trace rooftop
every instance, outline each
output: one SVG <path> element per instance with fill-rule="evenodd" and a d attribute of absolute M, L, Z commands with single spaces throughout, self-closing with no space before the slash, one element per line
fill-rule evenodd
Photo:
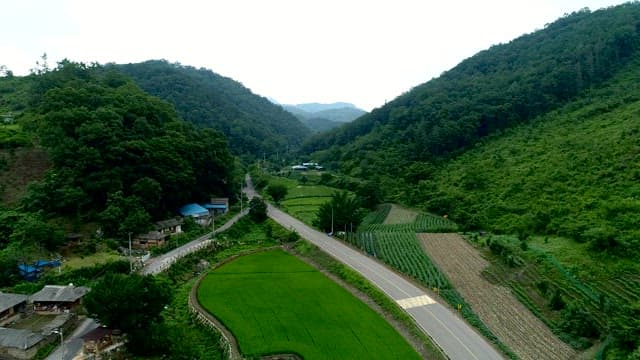
<path fill-rule="evenodd" d="M 193 216 L 204 215 L 208 215 L 209 213 L 207 209 L 195 203 L 194 203 L 183 206 L 179 210 L 179 212 L 184 216 Z"/>
<path fill-rule="evenodd" d="M 36 302 L 74 302 L 91 290 L 86 287 L 76 287 L 72 285 L 67 286 L 51 285 L 46 285 L 43 289 L 31 296 L 31 301 Z"/>
<path fill-rule="evenodd" d="M 39 334 L 34 333 L 28 330 L 20 329 L 12 329 L 8 328 L 0 327 L 0 347 L 8 347 L 26 350 L 32 347 L 38 343 L 43 340 L 43 336 Z"/>
<path fill-rule="evenodd" d="M 0 312 L 2 312 L 13 307 L 14 306 L 26 301 L 29 297 L 26 295 L 6 293 L 0 292 Z"/>

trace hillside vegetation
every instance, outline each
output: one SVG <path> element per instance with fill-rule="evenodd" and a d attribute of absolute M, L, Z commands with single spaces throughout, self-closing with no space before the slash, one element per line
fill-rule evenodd
<path fill-rule="evenodd" d="M 419 180 L 430 175 L 433 165 L 473 146 L 486 136 L 529 121 L 558 107 L 585 91 L 606 81 L 634 57 L 640 45 L 640 4 L 631 3 L 608 9 L 591 12 L 586 9 L 566 16 L 538 31 L 518 38 L 507 44 L 497 45 L 464 61 L 438 78 L 418 86 L 384 106 L 347 125 L 311 139 L 304 148 L 307 153 L 317 151 L 317 157 L 326 165 L 331 165 L 353 175 L 365 177 L 379 177 L 390 185 L 385 187 L 391 191 L 399 181 L 414 185 Z"/>
<path fill-rule="evenodd" d="M 193 67 L 169 63 L 163 60 L 152 60 L 136 64 L 117 65 L 118 68 L 133 78 L 140 87 L 150 94 L 157 96 L 173 104 L 181 117 L 185 120 L 201 127 L 207 127 L 216 129 L 225 135 L 233 153 L 249 160 L 280 152 L 296 149 L 311 131 L 292 115 L 263 97 L 254 94 L 240 83 L 206 69 L 197 69 Z"/>
<path fill-rule="evenodd" d="M 211 196 L 231 196 L 233 192 L 234 161 L 223 135 L 212 129 L 200 129 L 179 119 L 171 104 L 146 94 L 130 78 L 115 70 L 96 65 L 89 66 L 64 60 L 54 69 L 42 68 L 17 82 L 24 91 L 20 96 L 7 92 L 1 98 L 5 108 L 18 109 L 13 124 L 0 126 L 13 128 L 16 134 L 27 140 L 19 145 L 0 137 L 0 143 L 8 150 L 0 152 L 2 188 L 8 193 L 3 199 L 8 208 L 0 208 L 0 286 L 9 285 L 16 281 L 17 261 L 31 261 L 45 255 L 44 251 L 58 252 L 68 241 L 63 234 L 71 232 L 83 232 L 89 253 L 108 242 L 123 241 L 129 233 L 138 234 L 150 231 L 152 222 L 175 216 L 177 209 L 188 202 L 207 200 Z M 14 78 L 0 78 L 0 89 L 15 83 Z"/>

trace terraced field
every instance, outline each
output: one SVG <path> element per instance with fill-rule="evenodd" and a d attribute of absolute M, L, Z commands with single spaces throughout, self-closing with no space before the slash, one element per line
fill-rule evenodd
<path fill-rule="evenodd" d="M 242 257 L 215 270 L 204 279 L 198 291 L 198 299 L 201 305 L 217 317 L 234 333 L 243 356 L 252 358 L 267 354 L 296 353 L 307 359 L 420 359 L 419 355 L 388 323 L 366 305 L 318 271 L 296 258 L 281 250 L 275 250 Z"/>
<path fill-rule="evenodd" d="M 420 234 L 419 237 L 425 250 L 429 255 L 471 306 L 473 310 L 494 334 L 522 359 L 568 359 L 575 356 L 575 351 L 556 337 L 543 322 L 533 315 L 513 294 L 508 288 L 492 284 L 482 276 L 482 271 L 490 264 L 480 256 L 476 250 L 457 234 Z"/>

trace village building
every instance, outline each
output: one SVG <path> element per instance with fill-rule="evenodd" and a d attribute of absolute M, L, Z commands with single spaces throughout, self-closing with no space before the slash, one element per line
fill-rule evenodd
<path fill-rule="evenodd" d="M 133 241 L 132 246 L 137 249 L 147 249 L 154 246 L 162 246 L 165 244 L 166 240 L 170 235 L 157 231 L 150 231 L 150 232 L 143 234 L 136 235 Z"/>
<path fill-rule="evenodd" d="M 203 207 L 205 207 L 211 214 L 212 215 L 221 215 L 227 213 L 229 209 L 229 199 L 227 198 L 211 198 L 211 200 L 209 204 L 204 204 Z"/>
<path fill-rule="evenodd" d="M 0 359 L 21 360 L 32 359 L 43 344 L 44 336 L 24 329 L 13 329 L 0 327 Z"/>
<path fill-rule="evenodd" d="M 28 296 L 26 295 L 6 293 L 0 292 L 0 327 L 15 320 L 25 309 Z"/>
<path fill-rule="evenodd" d="M 38 292 L 30 296 L 30 300 L 33 304 L 33 308 L 36 313 L 43 314 L 58 314 L 64 312 L 68 312 L 81 304 L 81 301 L 85 294 L 89 292 L 89 288 L 81 286 L 77 287 L 70 284 L 69 286 L 50 285 L 46 285 Z"/>
<path fill-rule="evenodd" d="M 210 221 L 210 216 L 209 211 L 205 208 L 195 203 L 191 203 L 193 204 L 188 204 L 184 206 L 179 209 L 179 213 L 184 217 L 192 217 L 197 224 L 204 226 L 208 225 Z"/>
<path fill-rule="evenodd" d="M 182 231 L 181 227 L 183 223 L 183 219 L 179 217 L 174 218 L 161 221 L 155 222 L 155 230 L 164 234 L 169 234 L 169 235 L 181 233 Z"/>

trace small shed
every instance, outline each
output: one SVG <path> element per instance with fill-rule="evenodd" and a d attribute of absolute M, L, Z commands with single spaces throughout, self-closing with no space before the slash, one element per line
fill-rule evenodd
<path fill-rule="evenodd" d="M 6 324 L 14 320 L 19 314 L 19 313 L 25 309 L 28 296 L 26 295 L 7 293 L 0 292 L 0 325 Z"/>
<path fill-rule="evenodd" d="M 179 209 L 180 214 L 185 217 L 190 217 L 194 218 L 195 222 L 201 225 L 208 225 L 209 221 L 209 211 L 205 208 L 195 203 L 191 203 L 193 204 L 188 204 L 184 206 Z"/>
<path fill-rule="evenodd" d="M 84 295 L 91 290 L 87 287 L 80 286 L 78 287 L 71 285 L 66 286 L 52 285 L 46 285 L 38 292 L 30 296 L 30 300 L 33 304 L 34 311 L 41 314 L 56 314 L 69 311 L 81 304 L 81 301 Z"/>
<path fill-rule="evenodd" d="M 291 167 L 292 170 L 299 171 L 303 171 L 308 170 L 308 167 L 303 165 L 295 165 Z"/>

